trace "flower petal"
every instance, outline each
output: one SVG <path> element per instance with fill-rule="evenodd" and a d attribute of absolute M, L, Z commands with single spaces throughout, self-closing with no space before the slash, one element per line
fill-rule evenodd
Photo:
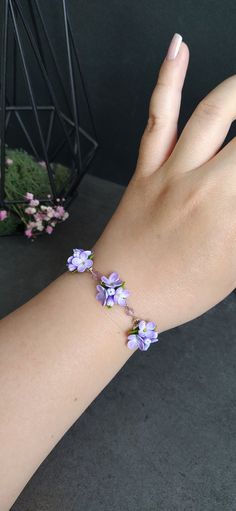
<path fill-rule="evenodd" d="M 130 349 L 134 349 L 138 347 L 138 344 L 136 339 L 131 339 L 133 340 L 129 340 L 127 344 L 128 348 Z"/>
<path fill-rule="evenodd" d="M 93 261 L 90 259 L 88 259 L 85 264 L 86 268 L 90 268 L 93 264 Z"/>
<path fill-rule="evenodd" d="M 85 261 L 88 257 L 85 252 L 86 251 L 82 251 L 79 256 L 82 261 Z"/>
<path fill-rule="evenodd" d="M 102 276 L 101 279 L 102 283 L 103 282 L 108 286 L 110 284 L 109 280 L 106 276 Z"/>
<path fill-rule="evenodd" d="M 81 263 L 77 265 L 77 271 L 80 272 L 84 272 L 86 270 L 86 266 L 82 263 Z"/>
<path fill-rule="evenodd" d="M 140 349 L 142 351 L 146 351 L 149 347 L 151 343 L 151 340 L 147 338 L 143 339 L 144 338 L 142 338 L 138 339 L 139 350 Z"/>
<path fill-rule="evenodd" d="M 79 257 L 74 257 L 74 255 L 71 261 L 73 265 L 74 264 L 76 266 L 79 264 L 81 264 L 81 261 Z"/>
<path fill-rule="evenodd" d="M 142 330 L 145 328 L 146 324 L 146 321 L 142 320 L 141 321 L 140 320 L 138 324 L 139 330 L 143 331 Z"/>
<path fill-rule="evenodd" d="M 158 342 L 159 340 L 158 336 L 157 338 L 153 338 L 151 339 L 151 343 Z"/>
<path fill-rule="evenodd" d="M 148 323 L 147 321 L 146 328 L 150 330 L 154 330 L 154 329 L 156 326 L 157 325 L 153 322 L 149 321 Z"/>
<path fill-rule="evenodd" d="M 111 283 L 112 282 L 115 281 L 119 279 L 119 276 L 117 272 L 113 272 L 109 275 L 109 279 Z"/>

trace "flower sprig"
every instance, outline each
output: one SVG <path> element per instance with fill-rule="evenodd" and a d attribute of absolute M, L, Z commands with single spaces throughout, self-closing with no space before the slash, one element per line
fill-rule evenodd
<path fill-rule="evenodd" d="M 52 233 L 57 223 L 64 221 L 69 217 L 69 214 L 61 204 L 61 199 L 57 199 L 58 204 L 56 205 L 53 204 L 48 206 L 41 204 L 38 199 L 35 199 L 33 193 L 27 192 L 23 197 L 28 200 L 28 206 L 24 209 L 24 213 L 30 218 L 26 222 L 25 235 L 29 238 L 33 239 L 44 231 L 48 234 Z M 48 195 L 48 198 L 51 198 L 51 195 Z M 66 200 L 63 197 L 62 201 Z"/>

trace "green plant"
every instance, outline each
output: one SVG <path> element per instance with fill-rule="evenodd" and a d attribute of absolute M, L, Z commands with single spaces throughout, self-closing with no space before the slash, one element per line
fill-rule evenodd
<path fill-rule="evenodd" d="M 5 179 L 5 195 L 7 200 L 23 200 L 28 191 L 36 198 L 43 199 L 47 199 L 51 192 L 51 189 L 48 174 L 44 162 L 37 162 L 34 157 L 22 149 L 11 149 L 7 147 L 6 152 Z M 16 231 L 21 231 L 25 229 L 29 221 L 29 216 L 25 211 L 25 205 L 19 204 L 11 204 L 7 209 L 8 216 L 0 222 L 0 235 L 12 234 Z M 54 179 L 56 190 L 59 196 L 63 189 L 63 195 L 67 192 L 70 182 L 70 169 L 56 162 L 50 164 Z"/>

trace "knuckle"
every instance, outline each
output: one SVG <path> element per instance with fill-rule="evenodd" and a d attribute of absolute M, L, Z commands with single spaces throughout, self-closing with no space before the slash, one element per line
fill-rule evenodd
<path fill-rule="evenodd" d="M 157 83 L 157 88 L 161 88 L 168 89 L 172 88 L 172 84 L 169 82 L 165 81 L 165 79 L 161 78 L 159 74 L 159 77 Z"/>
<path fill-rule="evenodd" d="M 173 91 L 173 90 L 180 93 L 182 92 L 182 86 L 177 83 L 175 82 L 177 81 L 170 80 L 167 82 L 160 74 L 156 85 L 157 89 L 161 88 L 167 91 Z"/>
<path fill-rule="evenodd" d="M 146 127 L 146 130 L 145 130 L 147 133 L 155 131 L 158 131 L 166 127 L 168 122 L 168 120 L 165 116 L 152 113 L 150 113 L 148 119 Z"/>
<path fill-rule="evenodd" d="M 196 115 L 200 117 L 206 118 L 210 118 L 214 119 L 217 118 L 222 118 L 223 114 L 223 108 L 224 110 L 223 104 L 217 103 L 213 101 L 204 99 L 200 101 L 200 102 L 197 106 L 195 112 Z"/>

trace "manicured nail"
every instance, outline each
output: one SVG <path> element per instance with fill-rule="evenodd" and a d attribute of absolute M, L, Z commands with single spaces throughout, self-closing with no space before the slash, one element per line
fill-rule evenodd
<path fill-rule="evenodd" d="M 175 33 L 170 43 L 166 57 L 167 60 L 171 60 L 175 59 L 178 54 L 182 40 L 182 36 L 180 34 L 176 33 Z"/>

